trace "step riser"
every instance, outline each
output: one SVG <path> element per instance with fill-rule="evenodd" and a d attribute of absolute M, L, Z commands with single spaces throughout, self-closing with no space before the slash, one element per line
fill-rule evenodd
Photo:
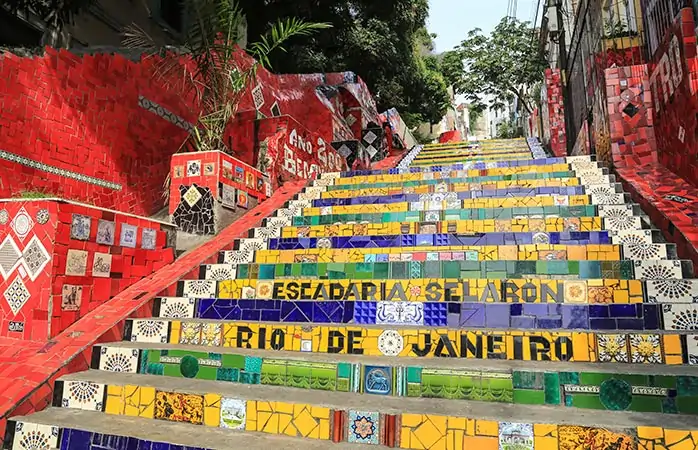
<path fill-rule="evenodd" d="M 629 280 L 664 279 L 668 278 L 679 279 L 692 277 L 692 265 L 690 261 L 661 260 L 643 261 L 620 260 L 620 261 L 464 261 L 395 262 L 370 263 L 303 263 L 287 264 L 281 263 L 237 264 L 212 264 L 201 266 L 198 279 L 221 281 L 237 279 L 250 279 L 269 280 L 300 277 L 326 279 L 405 279 L 428 278 L 456 278 L 465 279 L 554 278 L 573 277 L 573 279 L 590 279 L 605 278 Z"/>
<path fill-rule="evenodd" d="M 550 304 L 489 304 L 449 302 L 379 302 L 321 301 L 209 299 L 192 299 L 181 297 L 169 297 L 156 300 L 153 316 L 163 318 L 225 320 L 237 320 L 258 322 L 374 325 L 447 327 L 451 329 L 477 330 L 493 329 L 544 330 L 584 330 L 607 331 L 623 330 L 652 331 L 656 330 L 685 331 L 690 322 L 685 319 L 690 317 L 694 309 L 691 304 L 663 304 L 672 308 L 664 310 L 661 305 L 653 304 L 588 305 Z"/>
<path fill-rule="evenodd" d="M 618 374 L 593 372 L 517 371 L 487 372 L 463 369 L 440 369 L 417 366 L 373 365 L 358 363 L 345 363 L 263 358 L 260 365 L 259 358 L 247 355 L 211 353 L 184 350 L 132 349 L 108 346 L 94 349 L 92 369 L 113 371 L 112 361 L 123 359 L 132 360 L 131 373 L 188 378 L 236 383 L 270 385 L 312 390 L 401 397 L 432 398 L 538 405 L 542 404 L 587 409 L 608 409 L 675 414 L 698 414 L 698 377 L 671 375 L 662 376 L 659 386 L 654 380 L 654 375 L 636 373 Z M 621 380 L 638 400 L 636 405 L 614 402 L 605 391 L 615 382 L 603 383 L 608 380 Z M 69 405 L 70 381 L 65 381 L 60 405 Z"/>
<path fill-rule="evenodd" d="M 698 345 L 685 334 L 650 334 L 644 333 L 614 334 L 583 332 L 497 331 L 464 331 L 440 329 L 385 329 L 356 326 L 341 327 L 294 325 L 281 325 L 235 322 L 204 323 L 193 321 L 146 319 L 128 319 L 125 325 L 124 340 L 133 342 L 160 343 L 300 352 L 304 351 L 331 354 L 360 354 L 374 356 L 395 356 L 407 358 L 435 357 L 469 359 L 493 359 L 533 361 L 600 362 L 663 364 L 671 365 L 686 364 L 698 357 Z M 640 353 L 638 347 L 646 344 L 651 351 Z"/>

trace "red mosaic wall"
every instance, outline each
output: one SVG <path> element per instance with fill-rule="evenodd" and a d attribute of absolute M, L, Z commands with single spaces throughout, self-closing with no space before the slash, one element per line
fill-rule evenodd
<path fill-rule="evenodd" d="M 550 146 L 552 151 L 555 156 L 567 156 L 567 148 L 564 111 L 563 88 L 559 69 L 546 69 L 545 74 L 545 83 L 548 117 L 543 119 L 548 121 L 550 132 Z"/>
<path fill-rule="evenodd" d="M 462 141 L 461 133 L 457 130 L 453 130 L 451 131 L 447 131 L 443 133 L 439 136 L 439 142 L 442 143 L 454 142 L 458 142 Z"/>
<path fill-rule="evenodd" d="M 610 127 L 610 139 L 612 162 L 617 167 L 640 166 L 657 162 L 656 142 L 653 124 L 653 108 L 647 64 L 605 69 L 607 108 Z"/>
<path fill-rule="evenodd" d="M 0 95 L 3 99 L 3 107 L 0 113 L 0 150 L 0 197 L 9 197 L 25 190 L 48 192 L 60 197 L 90 202 L 100 206 L 146 215 L 161 208 L 161 186 L 169 170 L 169 157 L 178 149 L 186 135 L 186 131 L 139 105 L 140 95 L 190 122 L 196 117 L 197 106 L 174 90 L 166 91 L 152 76 L 152 61 L 133 62 L 117 54 L 101 54 L 77 56 L 67 51 L 47 48 L 44 56 L 25 58 L 6 53 L 0 59 Z M 87 182 L 77 178 L 85 175 L 94 178 Z M 57 174 L 59 170 L 69 171 L 69 176 Z M 17 164 L 18 157 L 24 164 Z"/>
<path fill-rule="evenodd" d="M 25 200 L 0 202 L 0 247 L 3 258 L 0 262 L 0 291 L 4 298 L 0 305 L 0 336 L 29 340 L 44 340 L 57 335 L 79 319 L 123 290 L 174 260 L 173 248 L 167 248 L 167 226 L 156 221 L 79 204 L 52 200 Z"/>
<path fill-rule="evenodd" d="M 258 167 L 263 166 L 271 179 L 273 190 L 277 189 L 280 185 L 290 180 L 307 180 L 319 173 L 347 170 L 346 161 L 332 146 L 319 135 L 306 129 L 294 119 L 288 116 L 259 120 L 256 147 L 253 153 L 258 157 L 254 164 Z"/>
<path fill-rule="evenodd" d="M 693 13 L 690 8 L 684 8 L 681 12 L 674 25 L 670 28 L 652 59 L 650 75 L 650 84 L 655 107 L 655 130 L 660 162 L 665 166 L 695 186 L 698 186 L 698 88 L 698 60 L 696 56 L 696 39 Z"/>

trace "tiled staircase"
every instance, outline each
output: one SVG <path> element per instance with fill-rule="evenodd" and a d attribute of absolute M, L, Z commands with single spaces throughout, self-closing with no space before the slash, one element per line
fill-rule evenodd
<path fill-rule="evenodd" d="M 179 281 L 178 296 L 157 299 L 152 318 L 127 320 L 123 341 L 95 346 L 91 371 L 64 376 L 56 385 L 54 407 L 9 423 L 11 449 L 152 450 L 267 448 L 337 448 L 367 445 L 415 449 L 524 450 L 681 450 L 698 448 L 698 370 L 697 314 L 698 287 L 691 278 L 694 269 L 689 262 L 676 260 L 674 246 L 662 243 L 608 171 L 587 157 L 547 158 L 523 140 L 483 142 L 479 149 L 460 144 L 426 146 L 409 154 L 396 170 L 324 175 L 284 208 L 219 257 L 219 263 L 201 267 L 199 279 Z"/>

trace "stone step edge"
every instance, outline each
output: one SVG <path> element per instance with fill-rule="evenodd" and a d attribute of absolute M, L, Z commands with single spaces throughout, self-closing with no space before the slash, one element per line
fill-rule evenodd
<path fill-rule="evenodd" d="M 150 343 L 123 341 L 116 341 L 94 346 L 92 350 L 91 368 L 99 371 L 99 360 L 102 348 L 112 348 L 146 350 L 177 350 L 193 352 L 243 355 L 278 360 L 326 363 L 344 363 L 396 367 L 419 367 L 426 369 L 490 372 L 500 374 L 509 374 L 515 371 L 556 372 L 585 372 L 619 374 L 685 376 L 698 376 L 698 372 L 694 366 L 684 365 L 656 365 L 632 363 L 599 363 L 519 360 L 473 359 L 465 360 L 458 358 L 422 358 L 416 361 L 384 356 L 357 355 L 351 354 L 333 354 L 314 352 L 300 352 L 250 349 L 230 347 L 215 347 L 160 343 Z"/>
<path fill-rule="evenodd" d="M 112 386 L 129 386 L 150 387 L 160 391 L 202 395 L 213 394 L 228 398 L 256 401 L 276 401 L 294 404 L 305 404 L 344 411 L 348 410 L 373 411 L 386 414 L 420 414 L 459 417 L 505 422 L 563 424 L 622 428 L 645 426 L 649 423 L 673 428 L 698 430 L 698 416 L 671 415 L 659 413 L 643 413 L 594 410 L 592 415 L 586 410 L 562 406 L 509 404 L 465 400 L 455 401 L 444 399 L 356 395 L 352 393 L 329 391 L 317 392 L 288 387 L 265 385 L 247 385 L 222 381 L 198 380 L 194 383 L 189 379 L 174 377 L 165 377 L 128 373 L 89 370 L 62 376 L 57 380 L 54 392 L 54 407 L 58 398 L 62 398 L 62 382 L 81 381 Z"/>
<path fill-rule="evenodd" d="M 79 430 L 107 435 L 121 436 L 209 450 L 230 450 L 232 439 L 235 443 L 234 448 L 243 448 L 249 450 L 268 450 L 272 447 L 287 449 L 322 450 L 326 450 L 330 443 L 326 441 L 297 438 L 283 435 L 203 426 L 186 423 L 119 415 L 109 415 L 96 411 L 50 407 L 39 412 L 23 416 L 14 416 L 8 420 L 5 442 L 12 443 L 15 422 L 20 422 Z M 352 444 L 344 442 L 330 445 L 338 450 L 388 448 L 380 445 Z"/>

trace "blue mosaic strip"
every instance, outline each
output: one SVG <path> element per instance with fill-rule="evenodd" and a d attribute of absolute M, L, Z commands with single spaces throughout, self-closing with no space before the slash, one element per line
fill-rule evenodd
<path fill-rule="evenodd" d="M 56 167 L 2 150 L 0 150 L 0 158 L 9 161 L 29 167 L 34 169 L 44 171 L 56 175 L 77 180 L 82 182 L 116 190 L 122 190 L 122 185 L 120 184 L 108 181 L 76 172 Z"/>
<path fill-rule="evenodd" d="M 312 201 L 312 206 L 316 207 L 376 204 L 386 204 L 403 202 L 439 201 L 484 198 L 525 197 L 544 195 L 561 195 L 565 196 L 585 194 L 585 186 L 551 186 L 534 188 L 522 187 L 513 187 L 501 189 L 494 189 L 440 193 L 418 194 L 398 194 L 382 196 L 368 196 L 341 198 L 333 198 L 317 199 Z"/>
<path fill-rule="evenodd" d="M 341 178 L 371 175 L 380 175 L 410 173 L 416 173 L 440 171 L 462 170 L 475 169 L 481 170 L 493 168 L 500 168 L 530 166 L 542 166 L 554 164 L 566 164 L 567 160 L 563 157 L 557 157 L 553 158 L 513 160 L 486 162 L 456 163 L 451 165 L 438 165 L 426 167 L 411 167 L 403 169 L 393 168 L 394 169 L 374 170 L 350 171 L 340 173 Z"/>
<path fill-rule="evenodd" d="M 497 303 L 425 302 L 322 301 L 199 299 L 196 306 L 195 317 L 201 319 L 255 321 L 287 323 L 354 324 L 370 325 L 383 324 L 482 329 L 486 328 L 540 330 L 566 329 L 585 330 L 663 330 L 661 304 L 647 304 L 578 305 L 550 303 L 511 304 Z"/>
<path fill-rule="evenodd" d="M 206 447 L 192 447 L 140 439 L 132 437 L 112 435 L 67 428 L 63 428 L 60 445 L 60 450 L 206 450 Z"/>
<path fill-rule="evenodd" d="M 329 241 L 331 248 L 375 248 L 429 246 L 468 246 L 501 245 L 554 244 L 572 245 L 610 244 L 609 231 L 594 231 L 590 232 L 554 232 L 544 233 L 522 232 L 505 232 L 462 234 L 414 234 L 370 236 L 344 236 L 320 238 L 275 238 L 269 239 L 268 250 L 289 250 L 317 248 L 318 241 L 322 239 L 323 247 Z M 376 262 L 384 262 L 377 259 Z"/>
<path fill-rule="evenodd" d="M 527 138 L 527 143 L 531 151 L 532 155 L 534 159 L 538 159 L 547 158 L 547 155 L 538 138 L 534 137 Z"/>

